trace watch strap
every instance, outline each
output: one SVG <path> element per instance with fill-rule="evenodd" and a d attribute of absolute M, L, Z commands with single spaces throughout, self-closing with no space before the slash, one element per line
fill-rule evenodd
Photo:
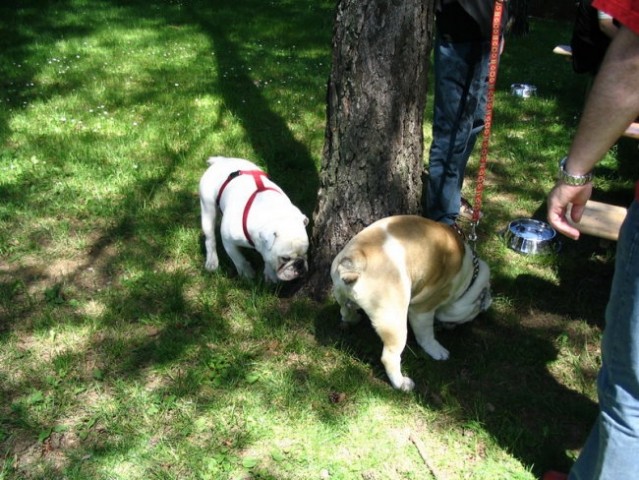
<path fill-rule="evenodd" d="M 573 175 L 567 172 L 565 168 L 568 157 L 564 157 L 560 162 L 559 167 L 559 171 L 558 180 L 563 183 L 567 185 L 574 186 L 583 186 L 593 181 L 593 175 L 592 171 L 584 175 Z"/>

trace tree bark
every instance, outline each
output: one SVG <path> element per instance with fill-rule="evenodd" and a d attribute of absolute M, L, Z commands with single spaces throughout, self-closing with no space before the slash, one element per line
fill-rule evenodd
<path fill-rule="evenodd" d="M 316 299 L 325 299 L 331 286 L 330 267 L 333 258 L 351 237 L 373 221 L 393 214 L 418 214 L 421 210 L 423 163 L 423 116 L 426 98 L 428 67 L 433 24 L 433 0 L 339 0 L 333 36 L 333 56 L 327 96 L 327 120 L 317 208 L 314 213 L 311 240 L 311 274 L 304 289 Z"/>

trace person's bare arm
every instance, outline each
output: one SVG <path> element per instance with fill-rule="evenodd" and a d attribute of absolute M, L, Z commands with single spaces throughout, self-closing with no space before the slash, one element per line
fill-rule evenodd
<path fill-rule="evenodd" d="M 623 26 L 610 46 L 595 81 L 588 99 L 569 153 L 567 169 L 570 173 L 579 174 L 589 172 L 623 133 L 628 126 L 639 114 L 639 36 Z"/>
<path fill-rule="evenodd" d="M 589 96 L 569 153 L 565 169 L 571 175 L 585 175 L 590 172 L 622 134 L 628 126 L 639 114 L 639 35 L 622 26 L 611 43 Z M 577 187 L 558 183 L 548 195 L 548 220 L 558 231 L 574 239 L 579 238 L 579 231 L 570 225 L 566 218 L 568 204 L 572 204 L 571 217 L 577 223 L 581 218 L 584 207 L 592 192 L 592 183 Z"/>

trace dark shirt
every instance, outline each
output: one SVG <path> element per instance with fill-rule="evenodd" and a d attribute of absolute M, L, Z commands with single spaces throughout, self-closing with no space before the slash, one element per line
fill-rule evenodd
<path fill-rule="evenodd" d="M 598 11 L 591 4 L 591 0 L 582 0 L 578 2 L 573 32 L 571 40 L 573 69 L 577 73 L 587 73 L 596 74 L 602 61 L 611 40 L 601 29 L 599 24 Z"/>
<path fill-rule="evenodd" d="M 439 34 L 445 41 L 452 42 L 462 42 L 491 40 L 492 22 L 494 4 L 494 0 L 439 0 L 436 4 L 436 24 Z M 506 20 L 506 7 L 504 10 L 502 25 L 504 25 Z"/>

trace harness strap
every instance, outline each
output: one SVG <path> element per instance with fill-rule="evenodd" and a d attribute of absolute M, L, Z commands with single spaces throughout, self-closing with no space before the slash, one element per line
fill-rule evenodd
<path fill-rule="evenodd" d="M 216 203 L 219 209 L 222 195 L 227 186 L 230 182 L 231 181 L 242 173 L 242 171 L 238 170 L 239 171 L 232 172 L 226 179 L 220 188 L 216 199 Z"/>
<path fill-rule="evenodd" d="M 275 191 L 281 193 L 281 192 L 278 188 L 264 186 L 263 177 L 269 177 L 266 173 L 260 170 L 238 170 L 230 174 L 220 188 L 216 201 L 218 208 L 220 208 L 220 203 L 223 192 L 229 183 L 234 179 L 241 175 L 251 175 L 255 181 L 256 189 L 249 198 L 244 208 L 242 222 L 243 232 L 249 244 L 254 248 L 254 243 L 248 231 L 247 221 L 250 209 L 258 193 L 269 190 Z"/>

